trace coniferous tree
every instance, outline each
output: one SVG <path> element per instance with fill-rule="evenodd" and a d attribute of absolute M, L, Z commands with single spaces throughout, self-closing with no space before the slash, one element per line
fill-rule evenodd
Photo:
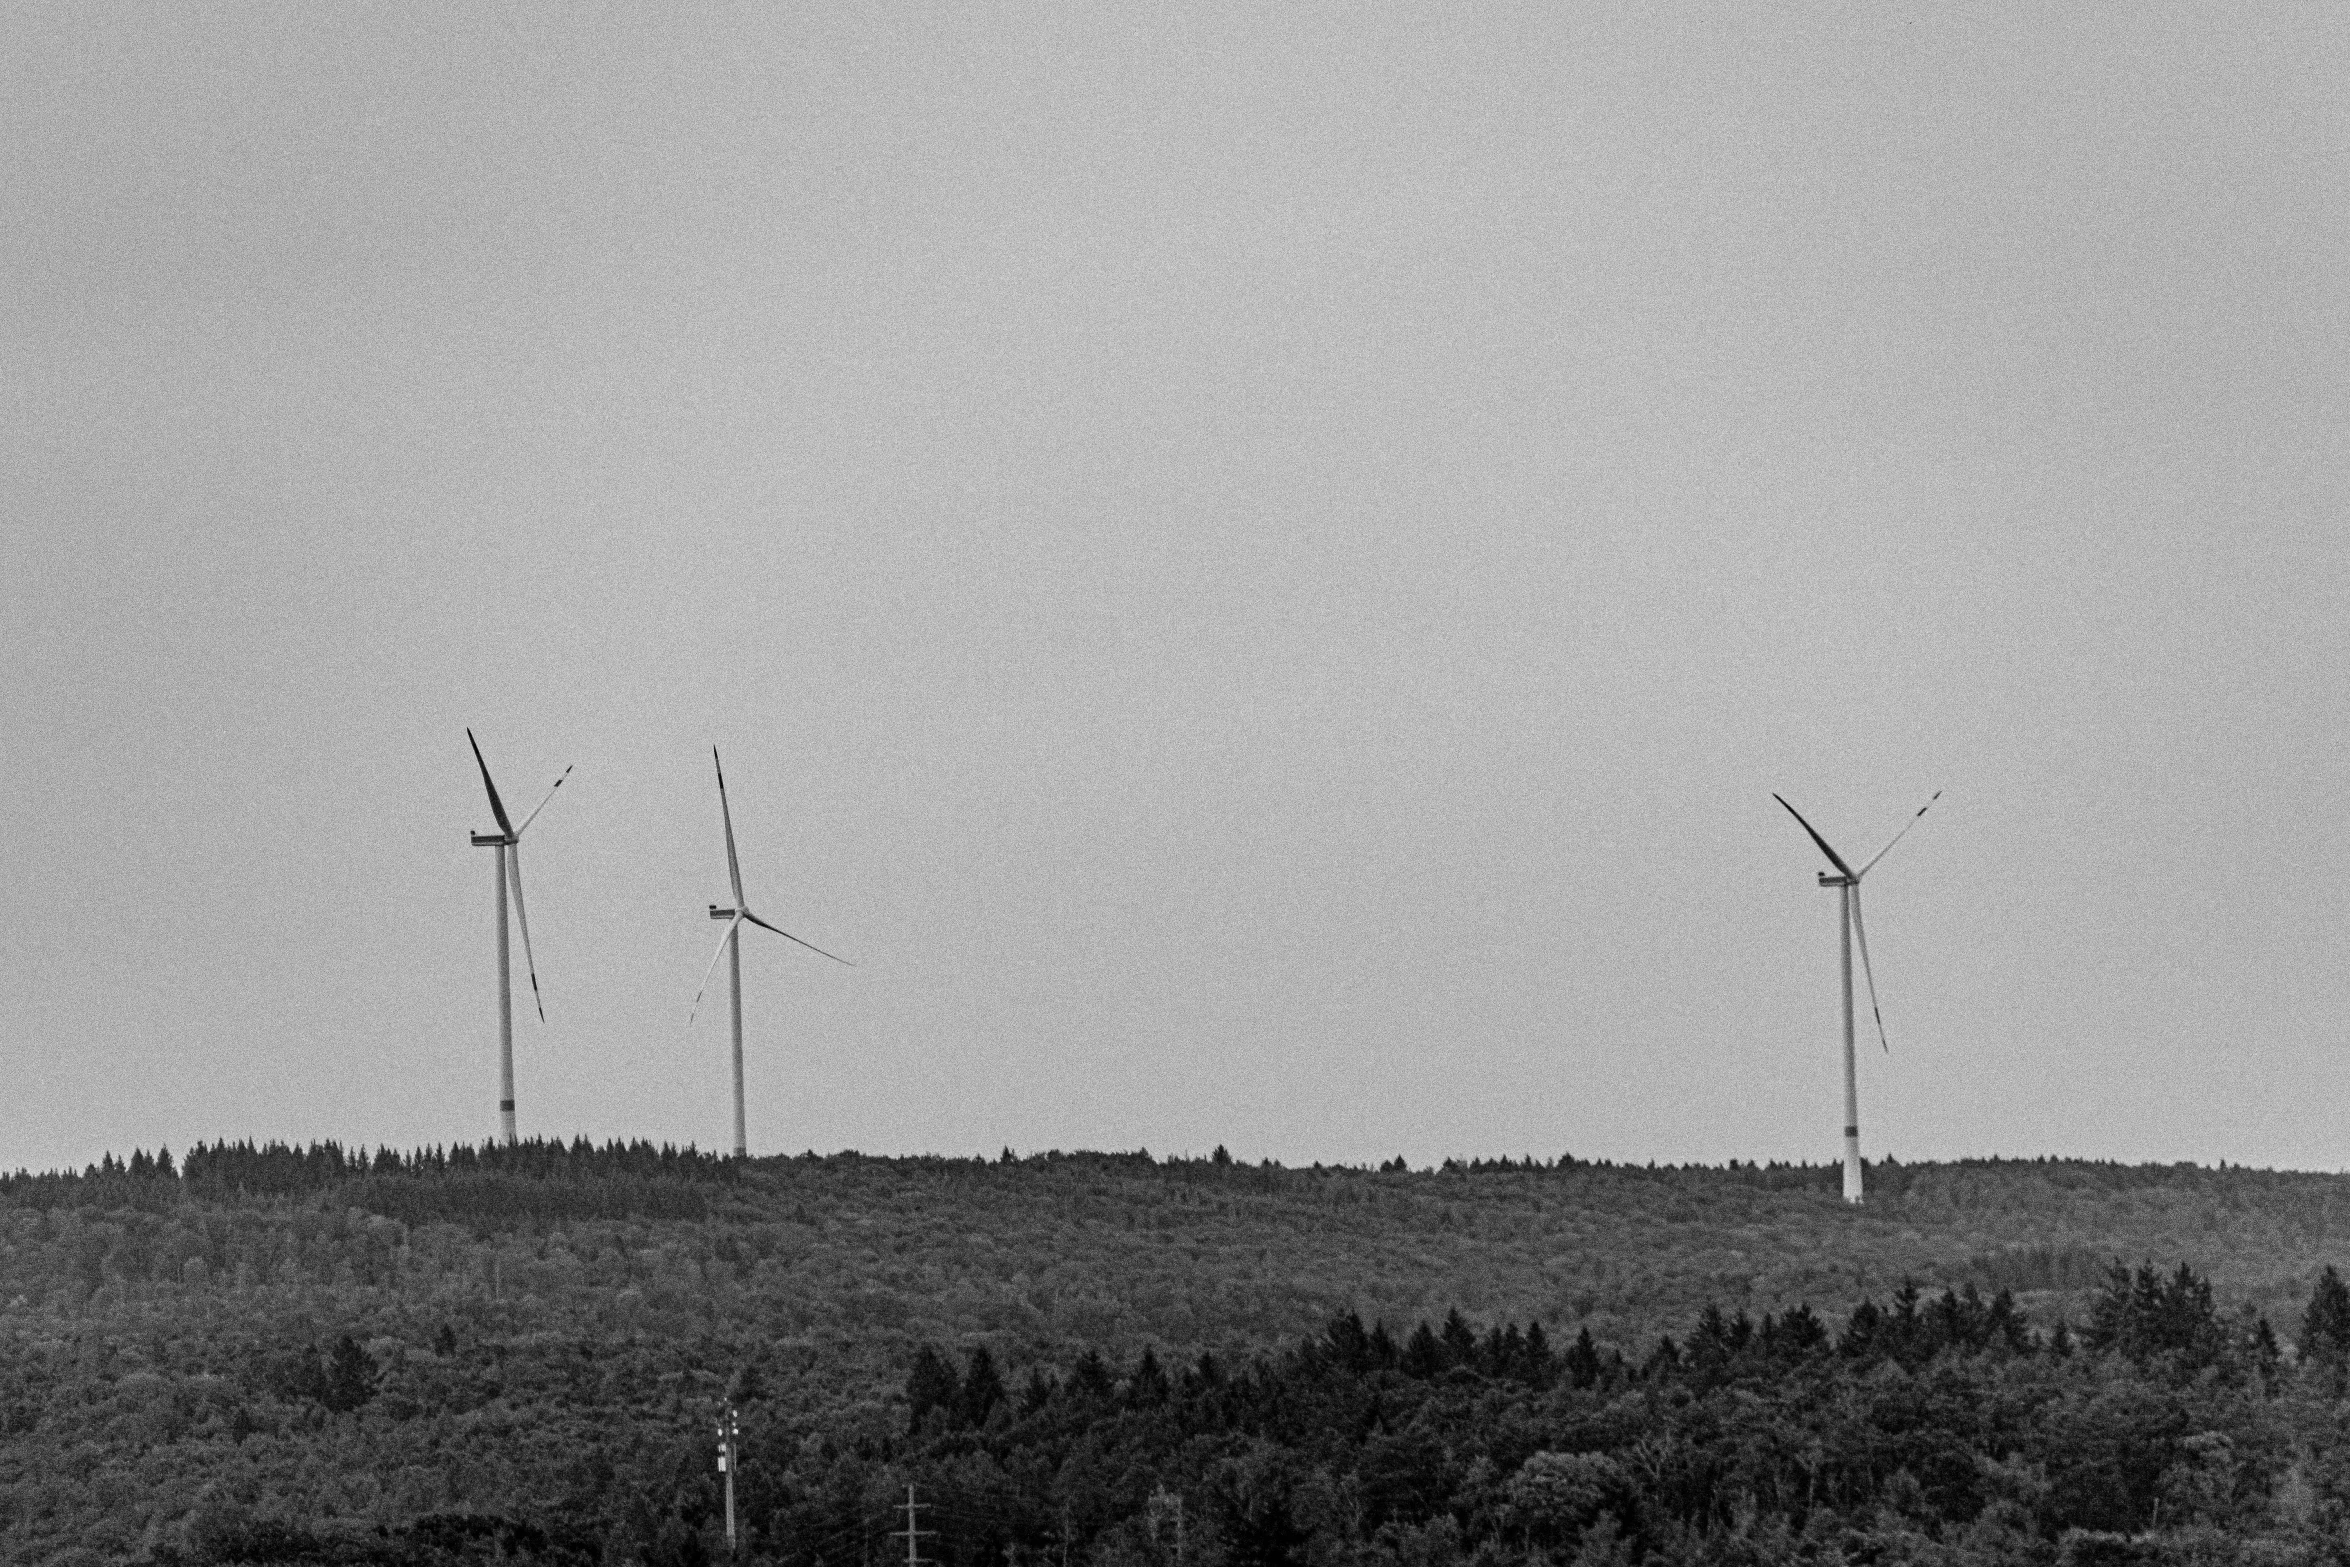
<path fill-rule="evenodd" d="M 1088 1348 L 1072 1368 L 1066 1384 L 1071 1392 L 1090 1399 L 1107 1400 L 1115 1393 L 1115 1377 L 1097 1349 Z"/>
<path fill-rule="evenodd" d="M 2182 1262 L 2168 1280 L 2143 1263 L 2135 1273 L 2116 1263 L 2092 1306 L 2091 1321 L 2082 1341 L 2094 1352 L 2117 1354 L 2143 1366 L 2161 1363 L 2185 1380 L 2220 1362 L 2226 1351 L 2226 1334 L 2218 1319 L 2209 1283 Z"/>
<path fill-rule="evenodd" d="M 375 1396 L 379 1376 L 371 1356 L 347 1333 L 339 1339 L 325 1362 L 321 1402 L 330 1410 L 341 1412 L 356 1410 Z"/>
<path fill-rule="evenodd" d="M 909 1431 L 918 1431 L 932 1409 L 944 1409 L 952 1413 L 957 1410 L 961 1395 L 960 1382 L 950 1364 L 933 1347 L 926 1345 L 918 1352 L 904 1388 L 909 1402 Z"/>
<path fill-rule="evenodd" d="M 1334 1316 L 1325 1330 L 1324 1338 L 1330 1354 L 1342 1368 L 1358 1374 L 1370 1366 L 1370 1339 L 1357 1314 L 1351 1310 Z"/>
<path fill-rule="evenodd" d="M 1849 1358 L 1868 1359 L 1880 1354 L 1885 1328 L 1885 1316 L 1871 1299 L 1864 1298 L 1848 1317 L 1845 1328 L 1838 1342 L 1839 1353 Z"/>
<path fill-rule="evenodd" d="M 2350 1370 L 2350 1291 L 2333 1265 L 2327 1265 L 2317 1280 L 2302 1318 L 2299 1349 L 2302 1362 L 2318 1367 L 2338 1397 L 2344 1385 L 2346 1370 Z"/>
<path fill-rule="evenodd" d="M 1549 1387 L 1555 1378 L 1557 1369 L 1556 1359 L 1550 1348 L 1547 1336 L 1539 1321 L 1530 1321 L 1525 1334 L 1524 1347 L 1523 1378 L 1531 1385 L 1539 1389 Z"/>
<path fill-rule="evenodd" d="M 1153 1349 L 1146 1345 L 1129 1381 L 1126 1397 L 1130 1406 L 1140 1409 L 1153 1408 L 1166 1403 L 1172 1389 Z"/>
<path fill-rule="evenodd" d="M 993 1408 L 1005 1400 L 1006 1390 L 989 1350 L 983 1344 L 972 1350 L 958 1393 L 959 1412 L 963 1421 L 973 1426 L 983 1426 Z"/>
<path fill-rule="evenodd" d="M 2264 1394 L 2274 1394 L 2281 1375 L 2282 1359 L 2281 1346 L 2265 1314 L 2257 1316 L 2251 1335 L 2250 1350 L 2253 1370 Z"/>
<path fill-rule="evenodd" d="M 1598 1382 L 1601 1369 L 1600 1357 L 1587 1324 L 1580 1330 L 1577 1338 L 1564 1357 L 1565 1368 L 1570 1386 L 1577 1389 L 1588 1389 Z"/>
<path fill-rule="evenodd" d="M 1446 1367 L 1445 1351 L 1427 1321 L 1421 1320 L 1407 1340 L 1400 1358 L 1399 1368 L 1404 1375 L 1418 1379 L 1426 1379 L 1439 1375 Z"/>
<path fill-rule="evenodd" d="M 1446 1368 L 1457 1367 L 1472 1367 L 1476 1364 L 1478 1344 L 1475 1333 L 1456 1306 L 1448 1312 L 1440 1335 Z"/>

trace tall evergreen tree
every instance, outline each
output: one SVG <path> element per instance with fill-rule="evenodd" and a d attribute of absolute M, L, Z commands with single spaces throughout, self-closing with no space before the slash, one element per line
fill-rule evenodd
<path fill-rule="evenodd" d="M 918 1353 L 909 1374 L 905 1390 L 910 1405 L 908 1429 L 917 1432 L 932 1409 L 941 1409 L 956 1413 L 961 1397 L 960 1382 L 950 1364 L 933 1347 L 925 1345 Z"/>
<path fill-rule="evenodd" d="M 1422 1320 L 1407 1340 L 1400 1359 L 1399 1369 L 1407 1376 L 1419 1379 L 1433 1378 L 1446 1368 L 1444 1349 L 1426 1321 Z"/>
<path fill-rule="evenodd" d="M 1443 1347 L 1446 1366 L 1475 1366 L 1477 1357 L 1477 1336 L 1457 1307 L 1448 1312 L 1440 1336 Z"/>
<path fill-rule="evenodd" d="M 1577 1389 L 1587 1389 L 1595 1385 L 1599 1379 L 1601 1367 L 1600 1357 L 1588 1326 L 1582 1327 L 1575 1342 L 1565 1354 L 1564 1363 L 1570 1385 Z"/>
<path fill-rule="evenodd" d="M 2298 1353 L 2303 1364 L 2312 1367 L 2329 1391 L 2339 1397 L 2350 1383 L 2350 1291 L 2333 1265 L 2327 1265 L 2316 1282 L 2302 1318 Z"/>
<path fill-rule="evenodd" d="M 1152 1348 L 1146 1345 L 1128 1383 L 1127 1401 L 1134 1408 L 1152 1408 L 1165 1403 L 1170 1395 L 1170 1384 Z"/>
<path fill-rule="evenodd" d="M 1530 1321 L 1525 1335 L 1524 1346 L 1523 1375 L 1526 1381 L 1537 1388 L 1547 1388 L 1555 1378 L 1557 1366 L 1545 1332 L 1539 1321 Z"/>
<path fill-rule="evenodd" d="M 2346 1286 L 2335 1267 L 2329 1264 L 2323 1270 L 2313 1289 L 2302 1319 L 2300 1350 L 2304 1358 L 2329 1355 L 2336 1358 L 2350 1354 L 2350 1286 Z"/>
<path fill-rule="evenodd" d="M 355 1410 L 375 1397 L 378 1375 L 371 1356 L 347 1333 L 339 1338 L 325 1364 L 322 1401 L 328 1409 L 340 1412 Z"/>
<path fill-rule="evenodd" d="M 993 1408 L 1004 1401 L 1007 1395 L 1005 1386 L 988 1349 L 982 1344 L 972 1350 L 959 1391 L 958 1404 L 961 1418 L 972 1426 L 984 1425 Z"/>

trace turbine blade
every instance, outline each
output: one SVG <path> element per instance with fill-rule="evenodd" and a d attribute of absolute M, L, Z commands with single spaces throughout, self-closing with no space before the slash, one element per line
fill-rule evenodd
<path fill-rule="evenodd" d="M 750 922 L 821 955 L 848 966 L 858 966 L 850 960 L 841 958 L 772 925 L 745 909 L 740 916 Z"/>
<path fill-rule="evenodd" d="M 713 758 L 720 796 L 733 901 L 739 910 L 745 903 L 736 847 L 718 751 L 713 745 Z"/>
<path fill-rule="evenodd" d="M 1818 832 L 1781 796 L 1774 792 L 1773 797 L 1793 816 L 1841 874 L 1857 881 L 1857 876 L 1846 863 Z"/>
<path fill-rule="evenodd" d="M 1863 876 L 1886 855 L 1931 807 L 1939 798 L 1941 790 L 1937 790 L 1930 798 L 1878 853 L 1863 866 L 1859 874 Z"/>
<path fill-rule="evenodd" d="M 1880 1037 L 1881 1048 L 1889 1055 L 1889 1047 L 1873 981 L 1873 970 L 1870 961 L 1860 903 L 1860 888 L 1857 881 L 1850 889 L 1852 917 L 1855 934 L 1857 938 L 1872 1009 Z"/>
<path fill-rule="evenodd" d="M 566 767 L 540 803 L 513 833 L 517 840 L 552 799 L 574 769 L 576 763 Z"/>
<path fill-rule="evenodd" d="M 468 727 L 467 734 L 477 760 L 493 812 L 502 834 L 511 840 L 515 834 L 499 795 L 492 780 L 472 731 Z"/>
<path fill-rule="evenodd" d="M 523 892 L 523 885 L 519 868 L 519 842 L 506 845 L 507 868 L 526 957 L 526 966 L 533 992 L 533 999 L 542 1025 L 546 1021 L 536 975 Z"/>
<path fill-rule="evenodd" d="M 689 1012 L 688 1027 L 698 1012 L 699 1003 L 706 991 L 708 982 L 719 958 L 724 955 L 728 942 L 734 935 L 745 916 L 739 911 L 728 924 L 704 974 Z"/>

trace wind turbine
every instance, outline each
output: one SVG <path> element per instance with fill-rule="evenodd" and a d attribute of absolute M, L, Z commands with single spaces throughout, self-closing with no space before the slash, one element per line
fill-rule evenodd
<path fill-rule="evenodd" d="M 1871 871 L 1930 808 L 1942 791 L 1937 791 L 1872 859 L 1855 871 L 1783 796 L 1773 796 L 1796 820 L 1835 867 L 1835 874 L 1819 873 L 1819 885 L 1841 890 L 1840 937 L 1843 1016 L 1844 1124 L 1843 1197 L 1850 1204 L 1863 1202 L 1863 1171 L 1859 1142 L 1852 961 L 1854 940 L 1856 936 L 1882 1047 L 1889 1051 L 1873 981 L 1860 905 L 1860 881 Z"/>
<path fill-rule="evenodd" d="M 522 937 L 534 1001 L 542 1025 L 546 1022 L 532 955 L 519 861 L 519 845 L 522 835 L 574 769 L 568 765 L 536 809 L 517 828 L 510 820 L 471 730 L 466 729 L 498 828 L 497 833 L 472 833 L 471 844 L 497 849 L 496 884 L 497 955 L 500 1056 L 500 1112 L 503 1141 L 510 1146 L 516 1142 L 515 1090 L 513 1069 L 510 960 L 507 904 L 509 883 Z"/>
<path fill-rule="evenodd" d="M 689 1028 L 720 955 L 729 957 L 731 986 L 734 1156 L 747 1157 L 743 1052 L 742 997 L 739 931 L 744 922 L 761 927 L 818 954 L 851 967 L 856 965 L 774 926 L 751 911 L 745 899 L 720 760 L 714 745 L 713 758 L 721 804 L 733 907 L 708 906 L 710 919 L 727 921 L 727 929 L 704 974 L 688 1017 Z"/>

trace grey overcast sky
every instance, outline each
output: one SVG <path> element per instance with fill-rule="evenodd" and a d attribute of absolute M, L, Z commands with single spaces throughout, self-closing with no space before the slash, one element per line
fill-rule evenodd
<path fill-rule="evenodd" d="M 2343 739 L 2350 573 L 2350 10 L 2320 5 L 1359 4 L 127 7 L 12 6 L 1 52 L 0 789 L 0 1165 L 36 1167 L 221 1136 L 472 1141 L 496 1128 L 489 820 L 463 730 L 524 805 L 576 760 L 525 856 L 548 1023 L 516 1025 L 524 1132 L 723 1142 L 728 1114 L 724 1007 L 685 1023 L 726 883 L 708 747 L 723 746 L 754 907 L 861 965 L 847 970 L 762 936 L 745 949 L 753 1151 L 1126 1147 L 1321 1161 L 1563 1152 L 1636 1160 L 1833 1159 L 1839 1125 L 1834 905 L 1777 789 L 1850 852 L 1871 852 L 1937 787 L 1944 800 L 1868 883 L 1890 1052 L 1861 1061 L 1869 1157 L 2008 1153 L 2350 1167 L 2350 756 Z"/>

